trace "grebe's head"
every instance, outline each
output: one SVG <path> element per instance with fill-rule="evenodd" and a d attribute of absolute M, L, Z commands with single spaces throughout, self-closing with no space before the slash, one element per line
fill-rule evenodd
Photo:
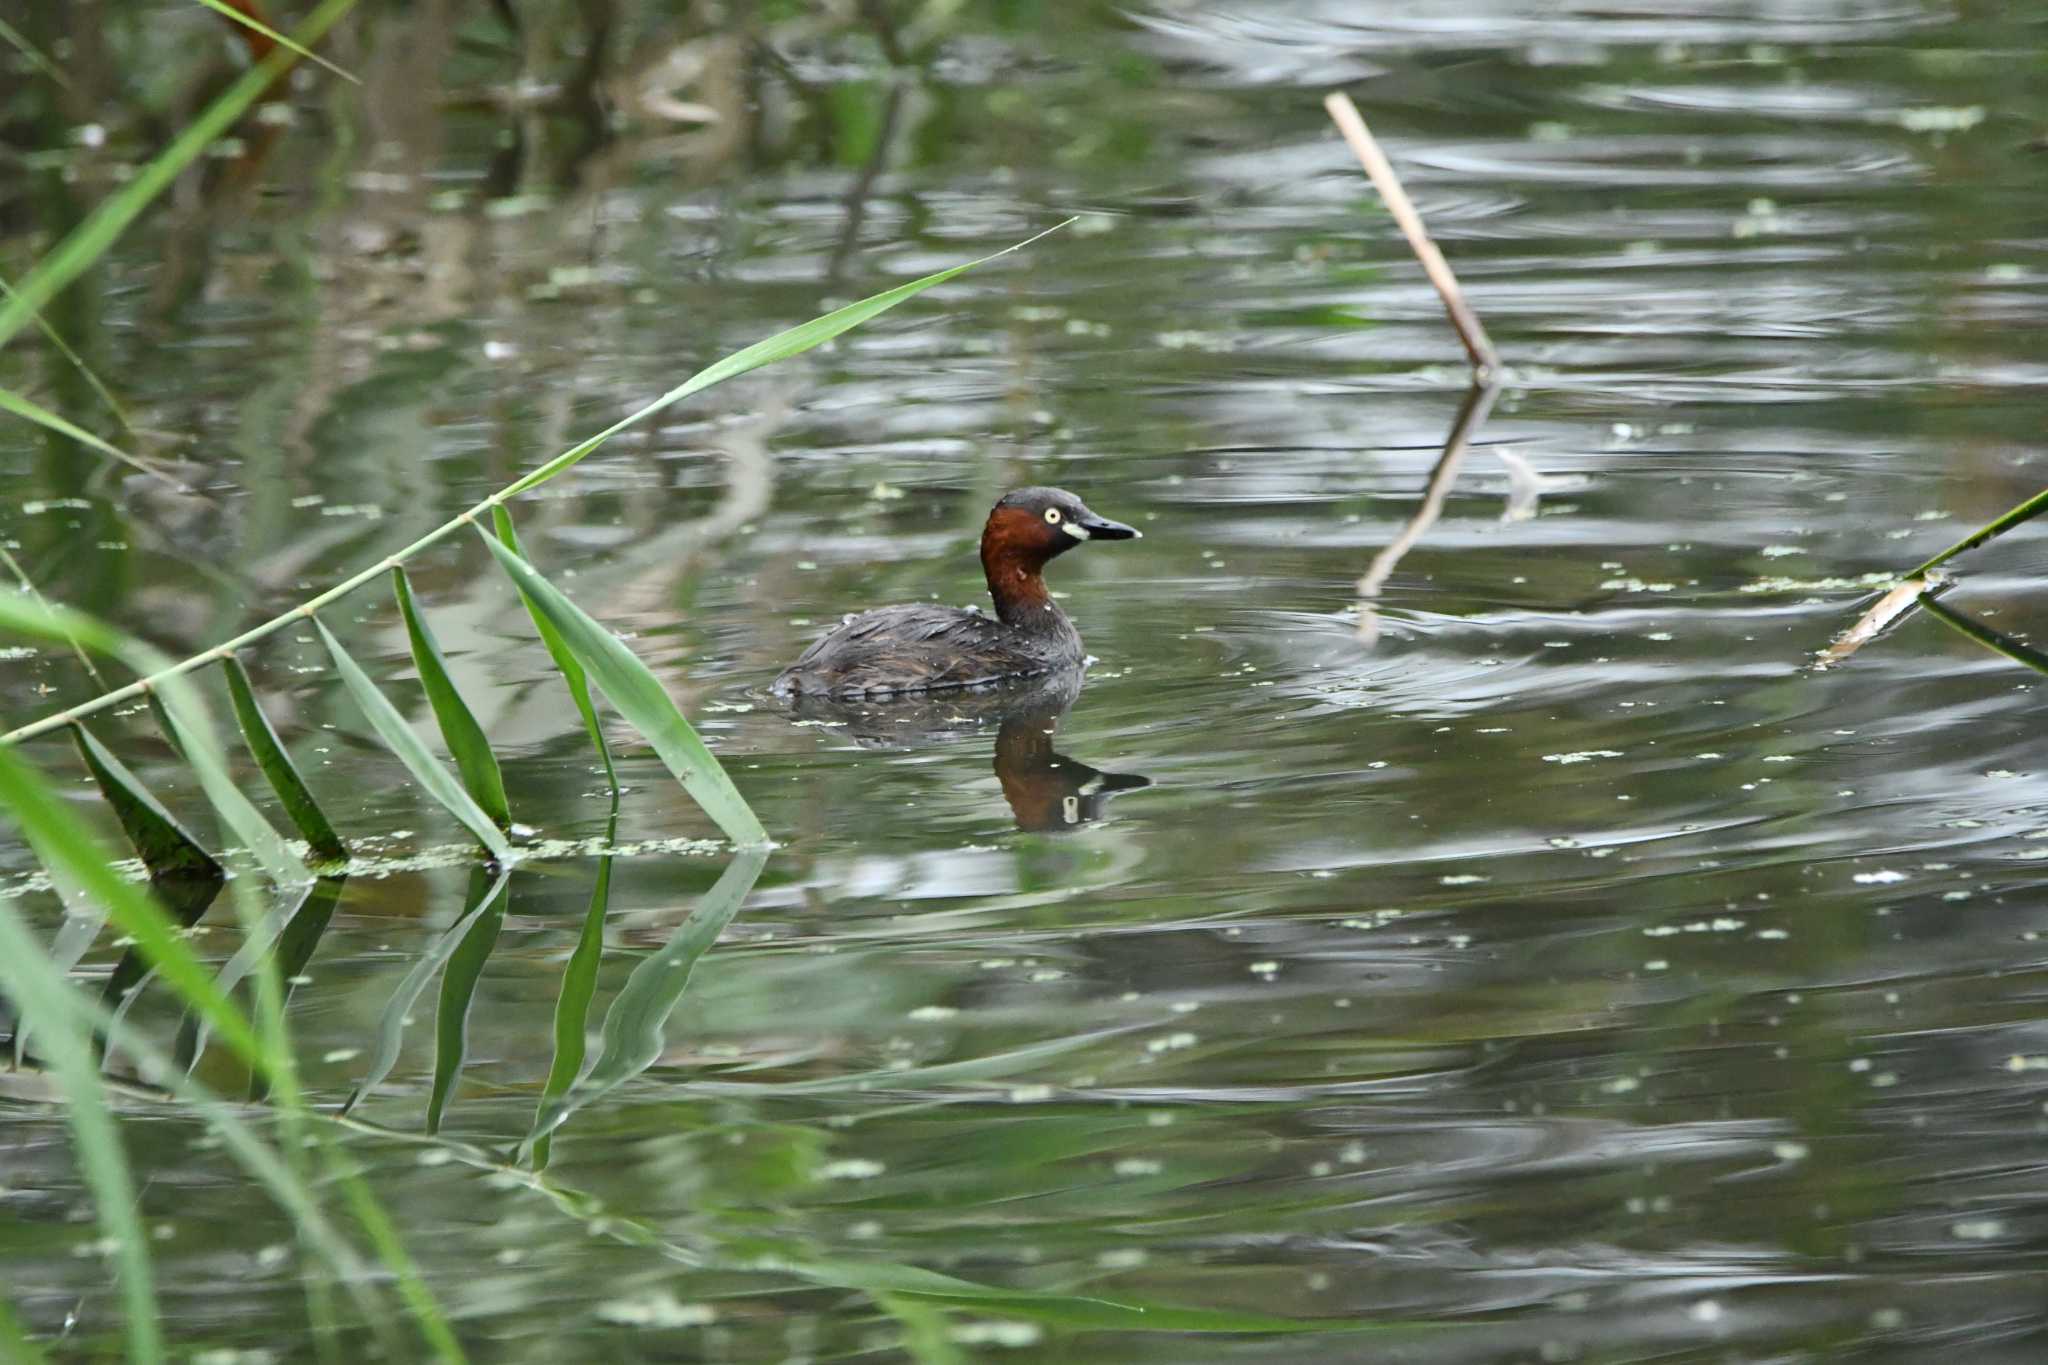
<path fill-rule="evenodd" d="M 983 557 L 1039 566 L 1072 547 L 1091 540 L 1119 540 L 1141 538 L 1142 533 L 1130 526 L 1095 514 L 1073 493 L 1054 487 L 1026 487 L 1009 492 L 994 505 L 983 535 Z"/>

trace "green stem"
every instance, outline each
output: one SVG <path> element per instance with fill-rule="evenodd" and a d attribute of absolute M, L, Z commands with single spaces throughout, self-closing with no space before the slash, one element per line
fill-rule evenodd
<path fill-rule="evenodd" d="M 1987 541 L 2048 510 L 2048 489 L 2045 489 L 1904 575 L 1905 579 L 1920 578 L 1952 558 Z"/>
<path fill-rule="evenodd" d="M 1919 604 L 1938 619 L 1969 638 L 2014 661 L 2044 674 L 2048 674 L 2048 656 L 1942 604 L 1930 594 L 1922 593 L 1918 599 Z"/>

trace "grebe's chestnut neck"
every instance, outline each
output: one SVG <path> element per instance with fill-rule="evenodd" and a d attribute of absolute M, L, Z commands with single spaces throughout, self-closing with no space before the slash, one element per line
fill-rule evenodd
<path fill-rule="evenodd" d="M 1086 540 L 1140 539 L 1143 534 L 1131 526 L 1096 515 L 1076 496 L 1058 488 L 1028 487 L 1007 493 L 992 509 L 981 538 L 980 557 L 999 620 L 1025 631 L 1056 630 L 1065 618 L 1046 590 L 1041 571 L 1049 561 Z"/>

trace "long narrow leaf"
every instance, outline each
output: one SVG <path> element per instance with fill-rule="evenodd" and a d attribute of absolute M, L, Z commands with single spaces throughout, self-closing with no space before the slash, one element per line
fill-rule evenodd
<path fill-rule="evenodd" d="M 170 1057 L 144 1035 L 138 1035 L 126 1049 L 147 1072 L 167 1078 L 170 1095 L 191 1106 L 221 1140 L 224 1147 L 272 1195 L 310 1246 L 332 1264 L 365 1312 L 374 1313 L 376 1307 L 367 1290 L 374 1272 L 335 1229 L 312 1196 L 306 1182 L 291 1171 L 278 1152 L 246 1123 L 237 1112 L 206 1087 L 178 1073 Z M 0 903 L 0 975 L 12 967 L 60 987 L 70 987 L 63 974 L 44 959 L 10 903 Z M 73 988 L 50 991 L 48 998 L 79 1030 L 109 1032 L 114 1024 L 107 1010 Z"/>
<path fill-rule="evenodd" d="M 202 653 L 170 665 L 146 677 L 8 731 L 0 740 L 18 742 L 70 722 L 78 717 L 134 698 L 169 674 L 183 674 L 211 662 L 224 651 L 238 649 L 295 624 L 380 575 L 393 563 L 404 563 L 508 499 L 558 477 L 621 432 L 667 409 L 683 398 L 736 375 L 816 346 L 932 287 L 1031 244 L 1066 224 L 1062 223 L 1010 247 L 900 285 L 783 332 L 717 362 L 463 512 L 432 529 L 377 564 L 361 570 L 288 610 Z M 53 289 L 62 287 L 112 240 L 87 242 L 82 228 L 45 265 L 53 265 L 60 255 L 68 262 L 40 282 L 42 292 L 31 296 L 27 280 L 8 308 L 0 308 L 0 346 Z M 327 0 L 318 15 L 349 0 Z"/>
<path fill-rule="evenodd" d="M 751 891 L 767 860 L 766 848 L 743 849 L 663 947 L 638 964 L 605 1015 L 602 1053 L 588 1078 L 542 1111 L 525 1145 L 528 1150 L 559 1128 L 575 1111 L 611 1092 L 652 1065 L 665 1049 L 665 1025 L 686 991 L 696 963 L 721 935 Z"/>
<path fill-rule="evenodd" d="M 508 802 L 498 762 L 481 727 L 454 684 L 440 647 L 417 607 L 408 577 L 402 567 L 393 567 L 394 590 L 406 626 L 415 665 L 442 734 L 470 796 L 501 830 L 509 829 L 511 821 Z"/>
<path fill-rule="evenodd" d="M 315 620 L 315 626 L 349 692 L 388 748 L 398 756 L 422 787 L 472 832 L 493 857 L 502 860 L 510 854 L 510 846 L 492 819 L 481 810 L 444 766 L 432 756 L 410 726 L 322 622 Z"/>
<path fill-rule="evenodd" d="M 184 756 L 220 819 L 280 887 L 295 885 L 308 877 L 303 864 L 291 854 L 278 832 L 245 796 L 241 783 L 230 774 L 211 716 L 190 679 L 182 676 L 163 680 L 156 688 L 165 703 L 160 717 L 175 748 Z"/>
<path fill-rule="evenodd" d="M 248 675 L 239 658 L 229 654 L 223 665 L 232 703 L 244 740 L 287 814 L 316 857 L 332 862 L 346 861 L 349 852 L 322 811 L 256 699 Z"/>
<path fill-rule="evenodd" d="M 0 1294 L 0 1357 L 20 1365 L 44 1365 L 46 1357 L 30 1336 L 24 1324 L 18 1319 L 4 1294 Z"/>
<path fill-rule="evenodd" d="M 148 475 L 170 483 L 176 482 L 141 458 L 121 449 L 24 397 L 0 387 L 0 410 L 22 418 Z"/>
<path fill-rule="evenodd" d="M 221 14 L 228 19 L 320 66 L 350 83 L 360 85 L 360 79 L 348 71 L 305 47 L 296 41 L 221 0 L 197 0 L 200 4 Z"/>
<path fill-rule="evenodd" d="M 179 173 L 217 141 L 298 57 L 288 49 L 280 49 L 242 74 L 130 180 L 106 200 L 17 284 L 15 296 L 0 305 L 0 347 L 4 347 L 49 301 L 103 255 L 142 211 L 175 180 Z M 351 8 L 356 0 L 324 0 L 293 35 L 301 46 L 315 42 Z"/>
<path fill-rule="evenodd" d="M 426 1119 L 426 1132 L 438 1134 L 448 1099 L 459 1079 L 467 1053 L 469 1012 L 485 966 L 496 945 L 505 915 L 504 897 L 495 897 L 464 934 L 443 975 L 436 1014 L 436 1059 Z M 474 869 L 471 876 L 481 876 L 482 869 Z"/>
<path fill-rule="evenodd" d="M 589 737 L 601 760 L 615 807 L 619 792 L 616 772 L 601 723 L 593 705 L 585 672 L 552 623 L 522 588 L 520 596 L 551 658 L 566 684 Z M 492 507 L 494 527 L 500 541 L 522 560 L 526 557 L 508 508 L 501 504 Z"/>
<path fill-rule="evenodd" d="M 947 268 L 855 302 L 753 344 L 710 365 L 620 421 L 562 453 L 515 482 L 499 496 L 507 499 L 548 481 L 581 460 L 620 431 L 700 391 L 761 366 L 805 352 L 931 288 L 1000 257 L 1025 248 L 1075 220 L 1070 218 L 1014 245 L 978 259 Z"/>
<path fill-rule="evenodd" d="M 517 555 L 492 536 L 482 537 L 514 584 L 554 626 L 565 643 L 618 712 L 645 737 L 686 790 L 730 838 L 741 847 L 764 846 L 770 841 L 763 826 L 654 675 L 622 641 L 591 618 Z"/>
<path fill-rule="evenodd" d="M 81 756 L 152 877 L 171 876 L 194 877 L 220 882 L 224 875 L 220 866 L 110 751 L 82 725 L 73 725 L 72 732 Z"/>
<path fill-rule="evenodd" d="M 141 888 L 113 872 L 111 857 L 79 820 L 50 790 L 43 779 L 12 751 L 0 747 L 0 804 L 17 820 L 42 861 L 56 878 L 60 866 L 64 876 L 105 907 L 122 930 L 134 938 L 169 983 L 204 1013 L 247 1063 L 258 1070 L 271 1070 L 271 1059 L 244 1015 L 219 989 L 159 906 Z"/>
<path fill-rule="evenodd" d="M 484 893 L 451 928 L 444 932 L 431 950 L 412 967 L 394 991 L 382 1014 L 368 1072 L 341 1106 L 340 1113 L 346 1115 L 389 1075 L 397 1060 L 410 1014 L 425 986 L 449 958 L 473 924 L 491 908 L 505 888 L 509 875 L 500 871 Z"/>
<path fill-rule="evenodd" d="M 43 336 L 69 363 L 95 392 L 124 429 L 132 431 L 132 423 L 124 407 L 110 389 L 84 359 L 39 312 L 34 320 Z M 14 290 L 6 280 L 0 278 L 0 298 L 12 298 Z"/>
<path fill-rule="evenodd" d="M 214 977 L 219 992 L 231 999 L 242 982 L 265 961 L 273 946 L 304 909 L 326 895 L 331 913 L 333 893 L 327 889 L 334 878 L 319 878 L 309 884 L 297 904 L 280 903 L 264 916 Z M 189 1011 L 177 1034 L 176 1055 L 182 1069 L 189 1071 L 204 1051 L 208 1035 L 205 1019 Z M 296 966 L 286 966 L 279 951 L 278 977 L 286 982 L 300 969 Z"/>
<path fill-rule="evenodd" d="M 544 1115 L 581 1075 L 587 1044 L 588 1017 L 603 953 L 604 922 L 607 914 L 613 857 L 607 853 L 601 860 L 578 942 L 565 968 L 554 1014 L 554 1053 L 527 1143 L 534 1170 L 544 1169 L 550 1158 L 551 1138 L 541 1131 Z M 616 811 L 605 831 L 608 845 L 616 835 Z"/>
<path fill-rule="evenodd" d="M 66 1094 L 78 1165 L 93 1198 L 100 1225 L 112 1247 L 124 1305 L 128 1359 L 144 1363 L 164 1359 L 147 1238 L 139 1215 L 136 1190 L 90 1043 L 68 999 L 76 990 L 45 963 L 12 903 L 0 903 L 0 986 L 26 1015 L 37 1019 L 44 1049 Z M 19 765 L 9 756 L 0 767 L 17 770 Z"/>

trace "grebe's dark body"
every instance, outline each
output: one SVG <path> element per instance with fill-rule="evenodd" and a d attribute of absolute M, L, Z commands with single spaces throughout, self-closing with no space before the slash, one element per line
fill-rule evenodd
<path fill-rule="evenodd" d="M 1054 557 L 1088 541 L 1138 538 L 1137 529 L 1093 514 L 1075 495 L 1057 488 L 1033 487 L 1008 492 L 992 509 L 981 538 L 981 559 L 996 613 L 929 605 L 888 606 L 854 615 L 813 644 L 773 682 L 773 690 L 782 695 L 875 698 L 984 686 L 1078 669 L 1085 657 L 1079 632 L 1044 587 L 1043 569 Z"/>

